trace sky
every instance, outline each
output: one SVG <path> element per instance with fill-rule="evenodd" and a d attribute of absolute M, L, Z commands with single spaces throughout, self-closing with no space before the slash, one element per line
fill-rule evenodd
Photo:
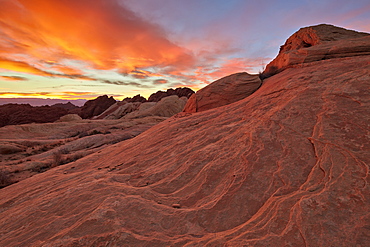
<path fill-rule="evenodd" d="M 156 91 L 179 87 L 189 87 L 196 91 L 214 81 L 230 74 L 240 72 L 257 73 L 277 55 L 279 48 L 289 36 L 302 27 L 325 23 L 364 32 L 370 32 L 370 2 L 366 0 L 301 0 L 284 0 L 280 1 L 264 0 L 130 0 L 0 0 L 0 98 L 23 98 L 90 99 L 106 94 L 119 100 L 139 94 L 147 97 Z"/>

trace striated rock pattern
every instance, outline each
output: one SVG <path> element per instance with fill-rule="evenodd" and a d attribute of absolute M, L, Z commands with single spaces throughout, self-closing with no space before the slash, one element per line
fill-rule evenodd
<path fill-rule="evenodd" d="M 222 78 L 201 89 L 190 97 L 184 109 L 184 112 L 191 113 L 203 111 L 222 106 L 241 100 L 255 92 L 261 85 L 261 81 L 258 75 L 251 75 L 245 72 L 230 75 Z"/>
<path fill-rule="evenodd" d="M 306 63 L 334 58 L 355 56 L 370 55 L 370 45 L 368 41 L 370 34 L 349 30 L 331 25 L 321 24 L 320 25 L 302 28 L 290 37 L 288 39 L 280 48 L 279 54 L 272 62 L 267 65 L 265 70 L 262 75 L 262 79 L 273 75 L 285 69 L 296 65 L 300 65 Z"/>
<path fill-rule="evenodd" d="M 67 114 L 68 110 L 57 107 L 44 106 L 34 107 L 28 104 L 7 104 L 0 106 L 0 127 L 8 125 L 24 124 L 29 123 L 44 123 L 53 122 L 57 120 L 62 116 Z"/>
<path fill-rule="evenodd" d="M 149 102 L 157 102 L 161 100 L 162 98 L 167 97 L 172 95 L 176 95 L 181 98 L 182 97 L 190 98 L 191 95 L 195 93 L 194 92 L 192 89 L 185 87 L 181 88 L 171 89 L 169 89 L 166 91 L 159 91 L 150 95 L 150 96 L 148 99 Z"/>
<path fill-rule="evenodd" d="M 181 113 L 153 127 L 135 138 L 119 143 L 67 165 L 60 166 L 0 190 L 0 246 L 240 246 L 367 246 L 369 242 L 370 212 L 369 164 L 370 136 L 370 55 L 337 58 L 307 63 L 299 67 L 289 68 L 265 80 L 261 88 L 246 98 L 234 103 L 195 114 Z"/>
<path fill-rule="evenodd" d="M 91 118 L 100 114 L 110 107 L 112 105 L 116 103 L 116 101 L 113 97 L 109 97 L 106 95 L 102 95 L 104 96 L 100 96 L 96 99 L 87 101 L 81 109 L 80 113 L 78 114 L 84 119 Z"/>
<path fill-rule="evenodd" d="M 158 103 L 152 102 L 147 102 L 142 104 L 137 111 L 132 112 L 126 115 L 125 114 L 125 118 L 140 118 L 144 117 L 151 116 L 170 117 L 182 111 L 183 110 L 187 100 L 187 98 L 185 97 L 180 98 L 176 95 L 172 95 L 161 99 Z"/>
<path fill-rule="evenodd" d="M 109 107 L 109 108 L 99 115 L 93 118 L 94 119 L 118 119 L 124 116 L 129 113 L 130 113 L 139 109 L 140 105 L 142 105 L 142 103 L 140 102 L 133 102 L 129 103 L 125 101 L 120 101 L 122 102 L 117 102 Z"/>

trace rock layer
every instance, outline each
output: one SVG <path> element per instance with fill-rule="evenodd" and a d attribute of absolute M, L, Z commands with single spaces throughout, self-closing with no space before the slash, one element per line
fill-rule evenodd
<path fill-rule="evenodd" d="M 195 114 L 181 113 L 153 127 L 135 138 L 117 144 L 65 166 L 58 167 L 0 190 L 0 246 L 257 246 L 367 246 L 369 241 L 370 203 L 369 175 L 370 125 L 370 55 L 354 57 L 335 58 L 305 64 L 301 67 L 289 68 L 265 80 L 261 88 L 246 98 L 232 104 Z"/>
<path fill-rule="evenodd" d="M 116 101 L 113 97 L 109 97 L 106 95 L 102 95 L 104 96 L 100 96 L 96 99 L 87 101 L 81 109 L 80 113 L 79 114 L 83 119 L 91 118 L 98 115 L 102 113 L 112 105 L 116 103 Z"/>
<path fill-rule="evenodd" d="M 258 75 L 252 75 L 245 73 L 238 73 L 227 76 L 220 79 L 201 89 L 190 97 L 184 109 L 184 112 L 191 113 L 203 111 L 222 106 L 238 101 L 247 97 L 257 90 L 261 85 L 261 81 Z"/>
<path fill-rule="evenodd" d="M 265 70 L 262 75 L 262 78 L 271 76 L 285 69 L 293 66 L 311 62 L 334 58 L 355 56 L 370 55 L 370 45 L 368 41 L 370 34 L 349 30 L 331 25 L 321 24 L 320 25 L 302 28 L 291 36 L 280 48 L 279 54 L 272 62 L 267 65 Z"/>

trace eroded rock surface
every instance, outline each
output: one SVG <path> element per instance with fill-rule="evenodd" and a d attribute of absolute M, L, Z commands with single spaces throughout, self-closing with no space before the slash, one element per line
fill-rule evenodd
<path fill-rule="evenodd" d="M 337 58 L 307 63 L 299 67 L 289 68 L 265 80 L 261 88 L 246 98 L 232 104 L 193 114 L 182 113 L 155 126 L 135 138 L 119 143 L 67 165 L 58 167 L 0 190 L 0 246 L 7 246 L 259 246 L 367 246 L 369 242 L 370 214 L 369 164 L 370 136 L 370 55 Z"/>
<path fill-rule="evenodd" d="M 247 97 L 257 90 L 261 85 L 261 81 L 258 75 L 251 75 L 247 73 L 243 72 L 230 75 L 222 78 L 201 89 L 190 97 L 184 109 L 184 112 L 191 113 L 203 111 L 222 106 L 238 101 Z"/>
<path fill-rule="evenodd" d="M 289 67 L 306 63 L 323 60 L 334 58 L 355 56 L 370 55 L 370 47 L 369 38 L 370 34 L 349 30 L 331 25 L 321 24 L 320 25 L 302 28 L 291 36 L 280 48 L 279 54 L 272 62 L 268 64 L 262 76 L 267 77 L 271 76 Z"/>

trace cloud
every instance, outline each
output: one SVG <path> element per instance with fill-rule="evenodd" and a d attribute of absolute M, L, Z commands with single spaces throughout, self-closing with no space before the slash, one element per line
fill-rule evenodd
<path fill-rule="evenodd" d="M 0 68 L 2 69 L 9 70 L 13 71 L 27 73 L 42 76 L 53 76 L 53 74 L 39 69 L 25 62 L 20 61 L 16 61 L 12 60 L 2 57 L 0 57 Z"/>
<path fill-rule="evenodd" d="M 150 86 L 136 82 L 130 81 L 131 82 L 117 81 L 105 80 L 101 80 L 102 83 L 110 84 L 114 85 L 127 86 L 131 86 L 139 88 L 151 88 Z"/>
<path fill-rule="evenodd" d="M 155 85 L 161 85 L 169 83 L 168 82 L 168 80 L 164 79 L 156 79 L 158 80 L 154 80 L 153 83 Z"/>
<path fill-rule="evenodd" d="M 88 62 L 96 68 L 103 69 L 119 68 L 126 71 L 131 71 L 149 66 L 160 67 L 172 66 L 187 67 L 192 66 L 195 58 L 187 50 L 174 44 L 167 38 L 164 30 L 160 27 L 143 20 L 116 0 L 78 0 L 56 0 L 52 1 L 36 0 L 31 2 L 27 0 L 19 0 L 12 4 L 13 0 L 2 0 L 2 10 L 0 14 L 0 26 L 7 39 L 7 46 L 17 50 L 21 49 L 28 54 L 43 60 L 52 60 L 66 58 L 72 58 Z"/>
<path fill-rule="evenodd" d="M 0 92 L 0 97 L 3 98 L 9 97 L 10 98 L 31 98 L 29 97 L 38 98 L 43 98 L 48 97 L 46 98 L 63 99 L 87 99 L 87 100 L 96 98 L 101 95 L 101 94 L 90 92 L 74 92 L 69 91 L 65 92 Z M 109 94 L 109 96 L 118 97 L 122 97 L 125 95 L 117 94 Z"/>
<path fill-rule="evenodd" d="M 24 81 L 28 80 L 27 78 L 19 76 L 0 76 L 0 79 L 12 81 Z"/>

